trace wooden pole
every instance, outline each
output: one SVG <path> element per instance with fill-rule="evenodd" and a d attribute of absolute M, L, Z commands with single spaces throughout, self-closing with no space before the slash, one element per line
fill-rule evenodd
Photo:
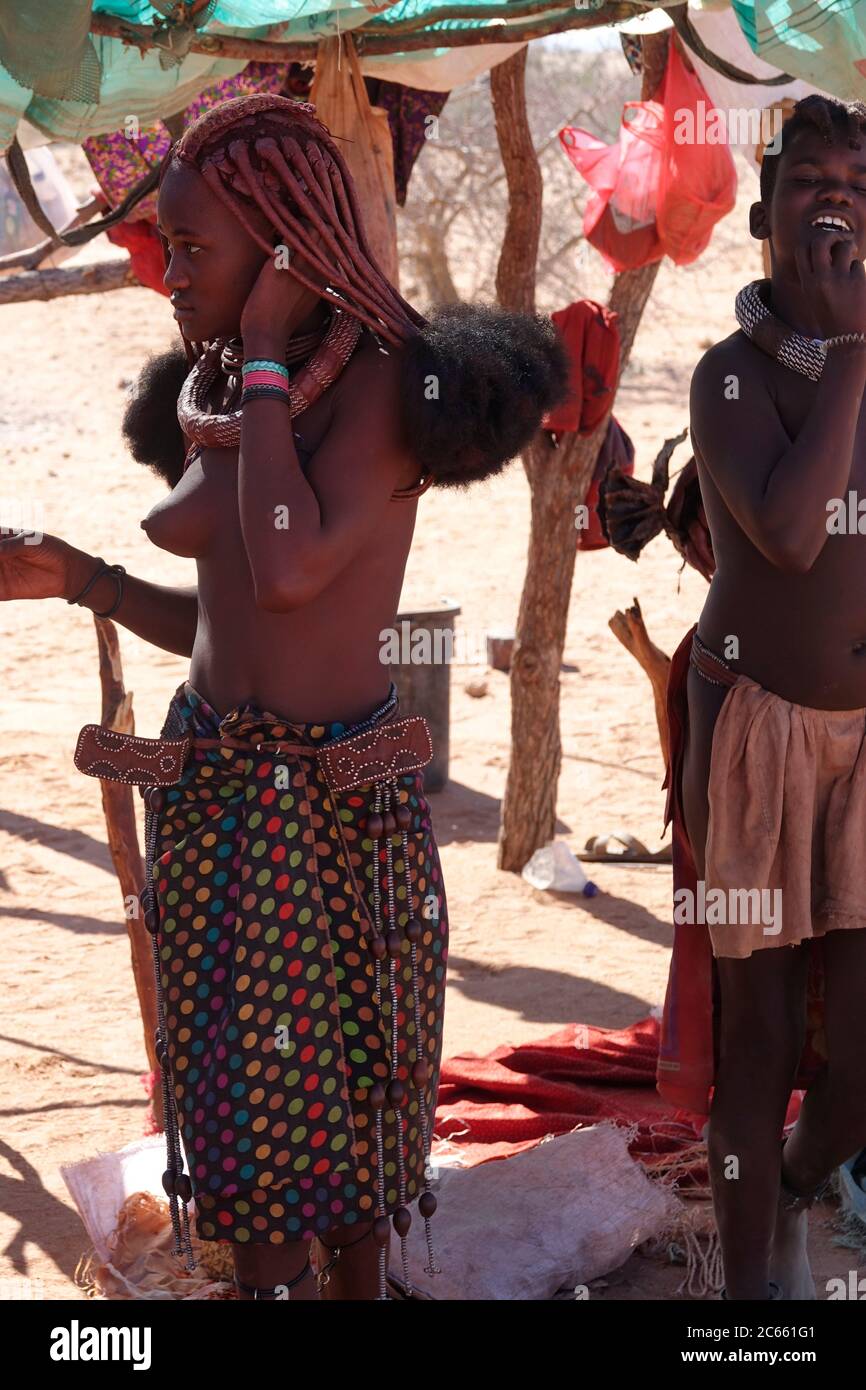
<path fill-rule="evenodd" d="M 555 448 L 546 432 L 540 431 L 521 456 L 531 488 L 531 520 L 526 572 L 519 610 L 511 672 L 511 759 L 502 810 L 497 863 L 501 869 L 519 873 L 534 852 L 554 837 L 558 780 L 561 764 L 559 709 L 560 675 L 576 556 L 575 507 L 585 499 L 607 427 L 610 412 L 590 436 L 566 435 Z M 498 136 L 509 189 L 509 211 L 497 275 L 497 295 L 502 306 L 529 312 L 534 309 L 534 289 L 541 208 L 541 177 L 526 118 L 524 80 L 525 50 L 491 69 L 491 90 Z M 617 274 L 608 303 L 619 315 L 621 350 L 619 377 L 628 363 L 634 337 L 659 267 L 657 263 Z M 644 69 L 642 100 L 654 92 L 667 59 L 668 32 L 643 36 Z"/>
<path fill-rule="evenodd" d="M 155 1034 L 157 1026 L 156 994 L 151 940 L 139 909 L 138 896 L 144 885 L 144 865 L 140 851 L 132 789 L 129 784 L 100 778 L 101 791 L 110 851 L 119 882 L 124 905 L 134 902 L 135 915 L 126 917 L 133 973 L 141 1014 L 149 1070 L 159 1078 L 161 1073 L 155 1050 Z M 101 721 L 103 726 L 122 733 L 135 734 L 131 692 L 125 692 L 117 628 L 110 620 L 99 618 L 94 614 L 99 654 L 99 667 L 102 696 Z M 153 1114 L 158 1129 L 164 1129 L 161 1085 L 155 1085 L 152 1094 Z"/>
<path fill-rule="evenodd" d="M 561 13 L 545 20 L 530 20 L 524 24 L 487 25 L 482 28 L 468 27 L 382 35 L 387 26 L 380 25 L 378 34 L 366 38 L 363 25 L 352 31 L 359 56 L 503 43 L 526 43 L 533 39 L 569 30 L 600 27 L 645 13 L 646 5 L 639 3 L 606 3 L 595 9 L 570 6 L 564 7 Z M 210 33 L 200 33 L 191 38 L 184 52 L 205 54 L 217 58 L 267 62 L 310 61 L 315 53 L 310 41 L 257 40 Z M 156 48 L 171 52 L 169 30 L 133 24 L 112 15 L 93 14 L 90 33 L 117 39 L 144 52 Z M 497 7 L 497 15 L 504 18 L 510 11 L 505 4 Z"/>

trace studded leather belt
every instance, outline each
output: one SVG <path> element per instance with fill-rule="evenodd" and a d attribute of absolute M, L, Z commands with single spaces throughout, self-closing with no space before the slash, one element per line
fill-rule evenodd
<path fill-rule="evenodd" d="M 279 752 L 318 760 L 329 789 L 336 794 L 424 769 L 434 757 L 429 729 L 422 715 L 387 722 L 355 735 L 316 746 L 288 740 L 249 742 L 227 738 L 205 738 L 188 735 L 182 739 L 150 738 L 118 732 L 97 724 L 86 724 L 80 731 L 74 755 L 75 766 L 83 773 L 103 779 L 127 782 L 151 789 L 176 785 L 196 748 L 228 747 L 252 753 Z"/>

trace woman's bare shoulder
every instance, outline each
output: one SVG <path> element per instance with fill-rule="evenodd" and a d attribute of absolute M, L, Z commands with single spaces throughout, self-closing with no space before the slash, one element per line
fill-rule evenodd
<path fill-rule="evenodd" d="M 401 370 L 402 350 L 389 344 L 379 343 L 369 329 L 364 328 L 359 341 L 349 361 L 338 379 L 336 386 L 338 397 L 350 398 L 360 392 L 380 388 L 383 392 L 392 391 L 399 385 Z"/>

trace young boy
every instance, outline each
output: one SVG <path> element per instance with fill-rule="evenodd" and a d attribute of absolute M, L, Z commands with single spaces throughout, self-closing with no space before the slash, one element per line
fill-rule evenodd
<path fill-rule="evenodd" d="M 692 439 L 717 566 L 703 612 L 674 657 L 669 690 L 671 749 L 667 819 L 674 820 L 675 885 L 693 885 L 702 914 L 678 914 L 659 1065 L 659 1090 L 679 1103 L 707 1114 L 710 1175 L 728 1299 L 815 1298 L 805 1247 L 808 1207 L 833 1169 L 866 1145 L 866 409 L 866 107 L 812 96 L 797 103 L 775 153 L 764 153 L 759 200 L 750 210 L 750 233 L 769 242 L 772 278 L 743 288 L 735 306 L 740 329 L 708 350 L 694 371 L 690 400 Z M 796 1126 L 782 1149 L 782 1133 L 792 1090 L 812 1078 Z M 823 980 L 823 1032 L 807 1006 L 814 977 Z"/>

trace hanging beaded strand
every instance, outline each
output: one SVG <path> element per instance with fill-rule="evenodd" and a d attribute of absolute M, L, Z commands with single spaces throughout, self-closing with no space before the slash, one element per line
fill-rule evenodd
<path fill-rule="evenodd" d="M 148 787 L 143 790 L 145 802 L 145 883 L 140 896 L 145 926 L 151 937 L 156 989 L 157 1021 L 155 1048 L 161 1074 L 167 1167 L 163 1174 L 162 1184 L 168 1198 L 174 1239 L 173 1254 L 185 1256 L 189 1273 L 197 1267 L 191 1240 L 188 1205 L 192 1198 L 191 1176 L 184 1172 L 184 1159 L 181 1147 L 179 1122 L 170 1064 L 159 943 L 159 912 L 153 881 L 159 813 L 164 803 L 164 793 L 160 787 Z M 171 714 L 162 731 L 163 737 L 177 731 L 169 728 L 172 722 Z"/>
<path fill-rule="evenodd" d="M 396 806 L 395 820 L 402 839 L 403 857 L 408 918 L 406 936 L 409 942 L 412 979 L 413 1012 L 415 1025 L 415 1058 L 410 1071 L 412 1083 L 417 1092 L 424 1161 L 424 1190 L 419 1199 L 418 1208 L 425 1225 L 425 1237 L 428 1254 L 428 1262 L 423 1271 L 431 1277 L 441 1272 L 435 1257 L 430 1222 L 437 1206 L 437 1199 L 430 1189 L 430 1160 L 432 1136 L 426 1101 L 426 1087 L 429 1081 L 429 1067 L 424 1053 L 417 948 L 423 933 L 423 923 L 414 911 L 412 878 L 409 857 L 408 833 L 412 818 L 408 805 L 401 803 Z"/>
<path fill-rule="evenodd" d="M 387 1093 L 381 1082 L 374 1082 L 370 1090 L 369 1100 L 375 1112 L 377 1163 L 377 1207 L 373 1233 L 378 1255 L 378 1286 L 377 1301 L 389 1301 L 387 1289 L 387 1245 L 390 1234 L 390 1225 L 385 1208 L 383 1113 Z M 367 816 L 366 829 L 373 846 L 373 932 L 370 943 L 370 950 L 374 960 L 376 1002 L 381 1014 L 382 986 L 382 963 L 387 951 L 382 925 L 382 900 L 378 861 L 378 844 L 382 831 L 382 788 L 377 784 L 372 812 Z"/>
<path fill-rule="evenodd" d="M 376 1116 L 377 1184 L 377 1205 L 374 1223 L 374 1240 L 378 1249 L 378 1286 L 377 1301 L 390 1301 L 387 1289 L 387 1246 L 390 1234 L 390 1223 L 385 1207 L 383 1112 L 387 1096 L 386 1089 L 381 1082 L 374 1082 L 370 1089 L 369 1099 Z M 372 932 L 369 947 L 374 963 L 376 1001 L 381 1013 L 382 987 L 382 963 L 387 953 L 386 937 L 383 930 L 381 885 L 379 877 L 378 850 L 383 828 L 382 803 L 382 786 L 377 784 L 372 808 L 366 819 L 365 830 L 372 843 L 372 883 L 373 905 Z M 398 708 L 398 698 L 396 686 L 392 680 L 387 699 L 373 714 L 344 733 L 343 738 L 369 731 Z"/>
<path fill-rule="evenodd" d="M 394 1214 L 394 1225 L 401 1242 L 401 1258 L 406 1286 L 411 1291 L 406 1240 L 412 1217 L 407 1205 L 405 1158 L 403 1150 L 404 1124 L 401 1108 L 406 1093 L 397 1075 L 398 1052 L 396 964 L 402 948 L 397 923 L 392 836 L 398 831 L 401 835 L 408 915 L 406 934 L 410 946 L 413 1010 L 415 1025 L 415 1059 L 409 1075 L 417 1092 L 424 1162 L 424 1190 L 419 1199 L 419 1211 L 424 1221 L 428 1260 L 425 1271 L 430 1277 L 442 1272 L 435 1259 L 430 1222 L 438 1204 L 430 1188 L 430 1160 L 431 1138 L 425 1091 L 430 1072 L 424 1056 L 417 946 L 424 929 L 413 908 L 413 893 L 408 841 L 411 813 L 408 805 L 399 802 L 399 781 L 392 777 L 383 788 L 377 785 L 374 806 L 367 819 L 366 830 L 373 846 L 373 880 L 374 928 L 370 949 L 375 961 L 377 994 L 381 1011 L 382 961 L 388 955 L 391 1010 L 391 1077 L 387 1089 L 378 1083 L 371 1089 L 371 1101 L 376 1111 L 379 1180 L 376 1242 L 380 1244 L 380 1297 L 384 1297 L 384 1248 L 389 1234 L 384 1199 L 384 1145 L 382 1133 L 382 1113 L 386 1100 L 393 1107 L 397 1132 L 400 1205 Z M 388 930 L 383 932 L 379 842 L 385 837 Z M 391 810 L 392 794 L 395 810 Z"/>
<path fill-rule="evenodd" d="M 388 1099 L 394 1111 L 397 1148 L 397 1161 L 400 1205 L 392 1216 L 393 1224 L 400 1240 L 402 1269 L 407 1289 L 411 1291 L 406 1238 L 411 1224 L 411 1214 L 407 1205 L 406 1178 L 404 1150 L 404 1123 L 402 1107 L 406 1097 L 405 1089 L 398 1076 L 398 1021 L 397 964 L 402 954 L 402 942 L 398 928 L 395 891 L 393 838 L 397 828 L 395 816 L 391 809 L 391 797 L 397 798 L 397 779 L 384 787 L 383 831 L 386 848 L 386 881 L 388 896 L 388 928 L 386 943 L 389 959 L 389 988 L 391 1011 L 391 1078 L 388 1088 Z"/>

